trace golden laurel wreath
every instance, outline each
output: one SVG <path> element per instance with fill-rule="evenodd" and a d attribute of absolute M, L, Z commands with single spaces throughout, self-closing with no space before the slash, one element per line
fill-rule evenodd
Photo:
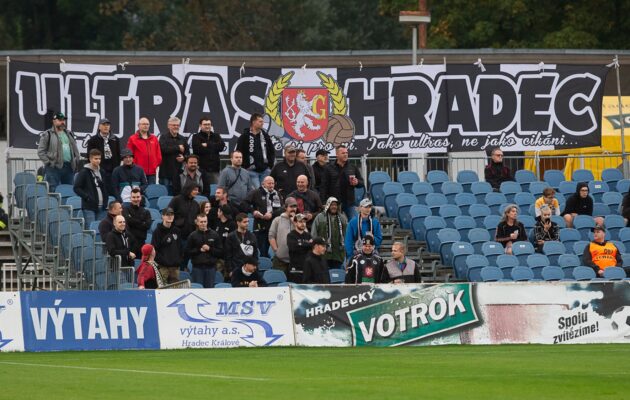
<path fill-rule="evenodd" d="M 265 101 L 265 111 L 276 124 L 281 127 L 283 126 L 282 119 L 279 112 L 280 100 L 283 90 L 290 85 L 294 72 L 288 72 L 277 79 L 272 85 L 267 94 Z M 341 89 L 333 77 L 318 71 L 317 75 L 320 79 L 322 84 L 328 91 L 333 102 L 333 114 L 338 115 L 345 115 L 347 112 L 347 101 Z"/>

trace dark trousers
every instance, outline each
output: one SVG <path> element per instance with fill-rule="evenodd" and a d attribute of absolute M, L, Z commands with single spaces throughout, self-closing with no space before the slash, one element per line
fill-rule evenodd
<path fill-rule="evenodd" d="M 254 232 L 257 242 L 258 247 L 260 254 L 261 257 L 269 257 L 269 251 L 270 243 L 269 245 L 268 235 L 269 231 L 267 230 L 263 230 L 265 231 L 258 231 Z"/>
<path fill-rule="evenodd" d="M 214 288 L 215 283 L 216 267 L 200 266 L 193 266 L 191 276 L 193 282 L 201 284 L 205 288 Z"/>

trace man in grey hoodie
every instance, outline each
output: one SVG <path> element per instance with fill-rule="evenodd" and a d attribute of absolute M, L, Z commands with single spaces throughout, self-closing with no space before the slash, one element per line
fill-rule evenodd
<path fill-rule="evenodd" d="M 234 151 L 231 155 L 231 165 L 224 168 L 220 175 L 219 179 L 218 186 L 226 189 L 229 196 L 229 200 L 238 205 L 241 211 L 248 212 L 247 207 L 243 208 L 241 205 L 244 201 L 250 191 L 255 189 L 252 179 L 249 173 L 241 167 L 243 161 L 243 157 L 241 151 Z"/>
<path fill-rule="evenodd" d="M 74 135 L 71 131 L 66 129 L 66 118 L 63 112 L 58 112 L 54 114 L 52 122 L 53 126 L 49 129 L 41 133 L 37 152 L 38 156 L 44 164 L 45 168 L 45 179 L 49 185 L 49 189 L 52 193 L 59 184 L 73 184 L 74 173 L 78 168 L 80 156 Z"/>
<path fill-rule="evenodd" d="M 103 219 L 107 214 L 106 210 L 108 199 L 107 185 L 103 182 L 103 172 L 100 167 L 102 155 L 98 149 L 92 149 L 89 153 L 89 161 L 77 175 L 74 185 L 74 191 L 82 200 L 82 209 L 85 225 L 85 229 L 89 229 L 90 224 L 94 221 Z"/>

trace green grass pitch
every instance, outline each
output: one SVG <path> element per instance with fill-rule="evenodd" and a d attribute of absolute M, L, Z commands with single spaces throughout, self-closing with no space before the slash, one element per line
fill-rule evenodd
<path fill-rule="evenodd" d="M 630 399 L 630 345 L 504 345 L 500 346 L 455 346 L 376 348 L 276 348 L 158 351 L 121 351 L 0 354 L 0 399 L 192 399 L 423 399 Z"/>

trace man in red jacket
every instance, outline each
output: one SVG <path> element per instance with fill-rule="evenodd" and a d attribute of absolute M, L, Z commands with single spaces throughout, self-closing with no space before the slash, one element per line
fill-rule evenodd
<path fill-rule="evenodd" d="M 162 160 L 161 151 L 158 139 L 155 135 L 149 132 L 150 121 L 144 117 L 138 121 L 138 131 L 128 139 L 127 146 L 133 153 L 135 163 L 143 169 L 147 178 L 148 184 L 156 184 L 156 171 Z"/>

